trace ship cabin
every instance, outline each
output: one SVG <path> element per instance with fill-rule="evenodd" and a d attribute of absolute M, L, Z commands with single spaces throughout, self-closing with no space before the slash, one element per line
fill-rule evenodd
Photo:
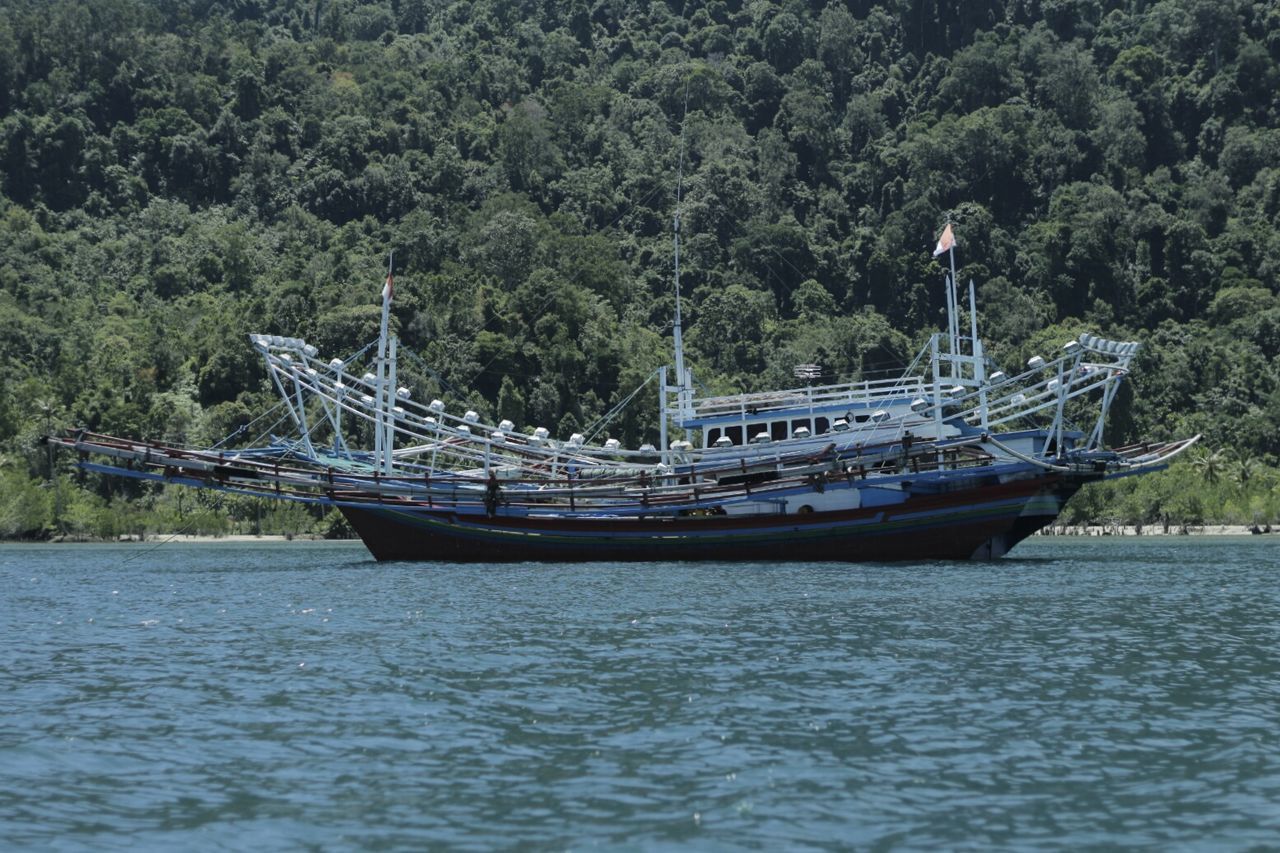
<path fill-rule="evenodd" d="M 897 420 L 910 413 L 912 402 L 932 392 L 920 377 L 900 377 L 895 379 L 809 387 L 785 391 L 698 398 L 692 401 L 693 417 L 685 419 L 682 426 L 701 432 L 703 449 L 714 450 L 765 444 L 791 439 L 801 440 L 826 436 L 830 439 L 857 432 L 869 435 L 882 422 Z"/>

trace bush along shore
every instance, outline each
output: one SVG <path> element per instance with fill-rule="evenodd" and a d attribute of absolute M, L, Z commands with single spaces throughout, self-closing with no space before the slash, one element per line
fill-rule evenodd
<path fill-rule="evenodd" d="M 1123 478 L 1087 486 L 1068 503 L 1053 529 L 1060 532 L 1084 531 L 1140 534 L 1201 531 L 1219 533 L 1268 531 L 1280 524 L 1280 470 L 1223 450 L 1200 448 L 1165 471 L 1142 477 Z"/>
<path fill-rule="evenodd" d="M 1163 525 L 1127 525 L 1107 523 L 1106 524 L 1070 525 L 1056 524 L 1039 531 L 1034 535 L 1049 536 L 1157 536 L 1180 535 L 1237 536 L 1246 535 L 1267 535 L 1277 532 L 1271 525 L 1174 525 L 1167 527 Z M 1275 540 L 1280 541 L 1280 535 Z"/>
<path fill-rule="evenodd" d="M 35 482 L 0 468 L 0 539 L 14 541 L 140 541 L 175 535 L 208 538 L 237 537 L 281 537 L 287 539 L 351 539 L 355 535 L 339 513 L 300 504 L 209 493 L 182 487 L 160 488 L 146 483 L 137 493 L 105 497 L 91 490 L 73 474 L 60 473 L 55 483 Z"/>

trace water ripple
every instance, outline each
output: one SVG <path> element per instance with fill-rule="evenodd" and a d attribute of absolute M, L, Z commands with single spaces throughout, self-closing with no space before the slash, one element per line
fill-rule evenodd
<path fill-rule="evenodd" d="M 850 566 L 516 566 L 376 565 L 351 546 L 168 546 L 127 563 L 118 548 L 0 547 L 0 786 L 0 839 L 14 846 L 100 849 L 150 847 L 366 848 L 657 847 L 683 842 L 709 848 L 871 846 L 1028 849 L 1086 846 L 1269 846 L 1280 836 L 1280 608 L 1273 545 L 1251 540 L 1044 542 L 1024 545 L 1026 557 L 985 565 Z"/>

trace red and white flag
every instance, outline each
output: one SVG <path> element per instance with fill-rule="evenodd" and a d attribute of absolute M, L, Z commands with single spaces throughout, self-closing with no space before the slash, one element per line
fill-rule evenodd
<path fill-rule="evenodd" d="M 956 243 L 951 224 L 948 222 L 938 240 L 933 256 L 936 257 L 955 248 Z"/>
<path fill-rule="evenodd" d="M 389 271 L 382 293 L 382 298 L 387 301 L 391 300 L 393 293 L 393 276 Z"/>

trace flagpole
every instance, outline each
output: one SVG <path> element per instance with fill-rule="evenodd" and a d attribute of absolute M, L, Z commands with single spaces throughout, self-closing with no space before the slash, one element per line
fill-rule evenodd
<path fill-rule="evenodd" d="M 376 369 L 375 406 L 375 450 L 374 462 L 385 470 L 390 462 L 390 449 L 385 447 L 386 427 L 389 405 L 386 396 L 389 316 L 393 285 L 393 263 L 394 251 L 389 254 L 387 279 L 382 292 L 382 301 Z"/>
<path fill-rule="evenodd" d="M 954 252 L 954 236 L 948 251 L 950 266 L 951 297 L 953 306 L 952 329 L 952 355 L 961 355 L 959 344 L 959 312 L 958 289 Z M 952 365 L 953 379 L 955 375 L 955 361 Z M 949 218 L 946 226 L 950 228 L 952 224 Z"/>
<path fill-rule="evenodd" d="M 957 368 L 956 359 L 959 355 L 959 306 L 954 254 L 955 240 L 949 215 L 946 224 L 933 254 L 935 258 L 945 251 L 949 253 L 950 276 L 945 277 L 945 283 L 948 319 L 947 329 L 951 378 L 957 378 Z"/>
<path fill-rule="evenodd" d="M 950 276 L 947 282 L 949 351 L 952 357 L 950 367 L 951 378 L 955 378 L 956 365 L 953 357 L 959 354 L 958 297 L 954 256 L 954 235 L 947 248 L 950 268 Z M 944 235 L 949 233 L 952 225 L 949 216 L 943 230 Z"/>

